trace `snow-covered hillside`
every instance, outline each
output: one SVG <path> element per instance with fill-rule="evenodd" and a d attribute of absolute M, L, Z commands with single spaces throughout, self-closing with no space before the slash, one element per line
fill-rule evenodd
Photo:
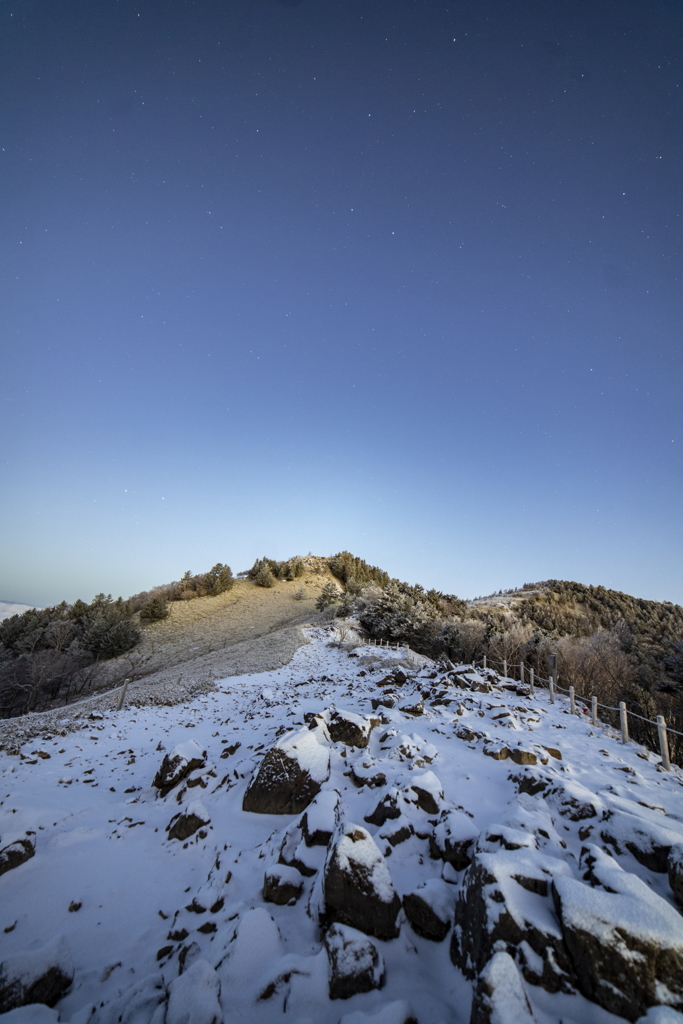
<path fill-rule="evenodd" d="M 548 703 L 546 694 L 529 697 L 463 666 L 445 675 L 425 660 L 371 647 L 333 647 L 331 627 L 309 630 L 310 641 L 283 670 L 223 680 L 214 691 L 185 706 L 130 708 L 118 713 L 83 712 L 80 730 L 30 741 L 21 751 L 0 753 L 0 1010 L 17 1004 L 34 983 L 33 996 L 56 1002 L 53 1010 L 34 1004 L 0 1019 L 101 1024 L 273 1024 L 382 1024 L 537 1023 L 610 1024 L 647 1015 L 648 1022 L 683 1021 L 666 1003 L 683 1011 L 683 922 L 673 891 L 683 900 L 683 772 L 660 770 L 658 757 Z"/>

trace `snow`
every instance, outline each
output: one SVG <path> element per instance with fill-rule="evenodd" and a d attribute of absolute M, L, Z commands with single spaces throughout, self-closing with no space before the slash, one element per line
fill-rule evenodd
<path fill-rule="evenodd" d="M 296 760 L 303 770 L 307 772 L 313 780 L 319 783 L 325 782 L 329 776 L 330 753 L 328 748 L 320 743 L 317 730 L 302 729 L 280 741 L 277 745 L 291 759 Z"/>
<path fill-rule="evenodd" d="M 420 1024 L 468 1024 L 473 987 L 450 962 L 448 940 L 438 944 L 417 937 L 401 914 L 399 938 L 378 943 L 387 973 L 384 989 L 356 995 L 342 1005 L 328 1000 L 327 959 L 317 921 L 325 847 L 305 847 L 299 826 L 302 815 L 278 817 L 242 812 L 242 796 L 268 750 L 275 745 L 296 757 L 324 788 L 307 809 L 309 830 L 336 822 L 336 792 L 340 798 L 340 821 L 361 823 L 364 841 L 353 844 L 353 857 L 364 857 L 385 898 L 417 891 L 446 896 L 460 891 L 464 874 L 430 857 L 428 833 L 448 829 L 451 842 L 481 838 L 480 858 L 490 857 L 515 915 L 558 930 L 551 898 L 523 889 L 514 876 L 538 878 L 565 887 L 577 912 L 606 930 L 622 919 L 678 945 L 683 921 L 674 907 L 667 877 L 642 866 L 627 849 L 592 870 L 605 881 L 607 868 L 619 875 L 612 894 L 582 881 L 581 851 L 618 817 L 649 833 L 655 825 L 679 836 L 683 830 L 683 772 L 661 772 L 658 758 L 603 726 L 596 730 L 539 691 L 534 701 L 506 692 L 474 692 L 429 676 L 434 666 L 418 658 L 421 673 L 400 688 L 408 703 L 432 686 L 419 719 L 385 707 L 365 749 L 347 749 L 330 741 L 323 726 L 309 730 L 304 715 L 319 715 L 335 706 L 366 718 L 379 681 L 396 662 L 396 653 L 373 648 L 371 656 L 350 658 L 346 650 L 328 646 L 329 633 L 316 627 L 285 669 L 222 680 L 213 691 L 183 705 L 132 707 L 91 720 L 85 707 L 75 731 L 46 733 L 26 742 L 18 755 L 0 750 L 0 845 L 34 831 L 36 856 L 0 877 L 0 960 L 38 954 L 50 936 L 63 936 L 75 969 L 74 984 L 56 1007 L 62 1024 L 161 1024 L 168 995 L 176 981 L 210 967 L 221 986 L 216 995 L 225 1024 L 303 1024 L 401 1024 L 407 1002 Z M 291 828 L 296 856 L 315 867 L 294 907 L 263 903 L 263 872 L 277 862 L 287 829 Z M 616 1024 L 619 1020 L 577 994 L 553 994 L 526 986 L 538 1024 Z M 162 799 L 151 785 L 166 750 L 196 757 L 207 753 L 200 784 L 188 788 L 186 779 Z M 539 752 L 546 746 L 562 749 L 563 759 L 532 769 L 483 755 L 484 742 L 508 736 Z M 364 822 L 384 795 L 393 791 L 414 834 L 393 848 L 379 836 L 385 828 Z M 211 826 L 184 843 L 167 840 L 167 826 L 176 813 L 196 813 Z M 438 784 L 440 814 L 430 815 L 415 804 L 412 783 L 424 786 L 430 772 Z M 544 776 L 553 795 L 520 793 L 517 778 Z M 355 785 L 349 771 L 370 777 L 383 773 L 387 786 Z M 573 820 L 569 800 L 596 808 L 596 816 Z M 481 737 L 463 741 L 455 732 L 462 725 Z M 670 1024 L 674 1019 L 649 1014 L 648 1024 Z M 452 705 L 434 703 L 445 688 Z M 611 908 L 601 918 L 602 899 Z"/>
<path fill-rule="evenodd" d="M 390 872 L 385 860 L 369 832 L 363 827 L 349 823 L 340 828 L 333 838 L 330 850 L 333 851 L 340 868 L 345 872 L 352 872 L 352 865 L 359 867 L 367 878 L 370 886 L 382 902 L 390 904 L 394 900 L 395 892 Z"/>
<path fill-rule="evenodd" d="M 219 1001 L 220 983 L 216 972 L 205 959 L 196 959 L 189 968 L 169 985 L 169 996 L 165 1024 L 222 1024 L 223 1016 Z"/>
<path fill-rule="evenodd" d="M 512 958 L 508 953 L 500 951 L 494 955 L 482 972 L 481 979 L 492 991 L 488 999 L 491 1009 L 490 1024 L 531 1024 L 533 1019 L 522 979 Z"/>
<path fill-rule="evenodd" d="M 179 758 L 183 761 L 188 762 L 195 760 L 203 761 L 205 757 L 205 752 L 195 739 L 191 739 L 175 745 L 170 755 L 170 759 Z"/>

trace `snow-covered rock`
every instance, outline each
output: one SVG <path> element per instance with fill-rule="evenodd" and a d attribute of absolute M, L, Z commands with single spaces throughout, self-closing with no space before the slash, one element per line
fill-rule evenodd
<path fill-rule="evenodd" d="M 245 792 L 242 806 L 244 811 L 266 814 L 294 814 L 303 811 L 320 791 L 322 784 L 329 778 L 330 764 L 329 748 L 320 743 L 316 730 L 303 729 L 288 736 L 267 752 L 262 761 L 257 774 Z"/>
<path fill-rule="evenodd" d="M 586 996 L 611 1012 L 635 1022 L 652 1005 L 664 1003 L 683 1010 L 683 917 L 635 875 L 625 871 L 599 848 L 588 847 L 585 859 L 593 885 L 566 876 L 553 878 L 553 891 L 565 941 L 575 972 L 577 985 Z"/>
<path fill-rule="evenodd" d="M 443 813 L 429 840 L 431 856 L 435 859 L 440 859 L 452 865 L 456 871 L 462 870 L 470 864 L 472 848 L 479 835 L 479 831 L 470 818 L 462 812 L 455 810 L 450 810 Z"/>
<path fill-rule="evenodd" d="M 670 848 L 668 860 L 668 875 L 669 883 L 675 898 L 679 906 L 683 909 L 683 843 L 678 843 Z"/>
<path fill-rule="evenodd" d="M 24 863 L 35 855 L 35 834 L 27 833 L 24 835 L 9 843 L 0 850 L 0 875 Z"/>
<path fill-rule="evenodd" d="M 534 1018 L 524 985 L 514 961 L 508 953 L 500 951 L 493 956 L 480 974 L 475 991 L 470 1020 L 470 1024 L 532 1024 Z"/>
<path fill-rule="evenodd" d="M 206 960 L 199 958 L 181 975 L 170 983 L 165 1024 L 222 1024 L 223 1016 L 219 1000 L 220 990 L 220 982 L 217 973 Z"/>
<path fill-rule="evenodd" d="M 198 800 L 194 800 L 181 812 L 172 819 L 168 826 L 168 838 L 185 841 L 201 828 L 209 823 L 211 819 L 208 811 L 202 802 Z"/>
<path fill-rule="evenodd" d="M 195 740 L 189 740 L 175 746 L 172 751 L 164 756 L 162 763 L 155 776 L 152 785 L 159 790 L 159 796 L 164 797 L 192 771 L 205 765 L 206 753 Z"/>
<path fill-rule="evenodd" d="M 306 846 L 322 846 L 327 847 L 339 823 L 341 812 L 341 802 L 339 793 L 334 790 L 324 790 L 319 793 L 304 812 L 301 821 L 301 828 Z"/>
<path fill-rule="evenodd" d="M 139 981 L 132 984 L 118 997 L 97 1008 L 88 1020 L 92 1024 L 142 1024 L 147 1021 L 151 1024 L 164 1024 L 165 1020 L 167 990 L 162 975 L 158 972 L 147 975 Z"/>
<path fill-rule="evenodd" d="M 303 877 L 297 869 L 288 865 L 278 864 L 267 869 L 264 876 L 263 895 L 265 901 L 280 905 L 292 904 L 296 902 L 301 893 L 303 886 Z"/>
<path fill-rule="evenodd" d="M 334 709 L 330 714 L 327 721 L 327 726 L 330 737 L 333 742 L 340 742 L 350 746 L 361 748 L 367 747 L 372 729 L 381 723 L 378 718 L 367 718 L 350 711 L 343 711 Z"/>
<path fill-rule="evenodd" d="M 404 1000 L 397 1000 L 386 1004 L 376 1011 L 368 1013 L 361 1011 L 356 1011 L 352 1013 L 343 1015 L 339 1024 L 417 1024 L 417 1020 L 409 1003 Z"/>
<path fill-rule="evenodd" d="M 571 989 L 571 970 L 560 927 L 549 894 L 550 882 L 558 875 L 571 875 L 571 869 L 566 862 L 526 848 L 494 853 L 477 852 L 466 873 L 456 906 L 454 929 L 451 942 L 451 960 L 470 978 L 476 978 L 495 951 L 503 949 L 518 957 L 526 979 L 552 992 Z"/>
<path fill-rule="evenodd" d="M 344 923 L 365 933 L 383 939 L 395 938 L 399 931 L 396 921 L 401 904 L 394 888 L 390 872 L 384 857 L 367 830 L 357 825 L 349 824 L 338 830 L 333 840 L 325 867 L 324 886 L 325 911 L 328 919 Z"/>
<path fill-rule="evenodd" d="M 414 931 L 424 938 L 439 942 L 446 938 L 452 925 L 456 894 L 454 887 L 440 879 L 429 879 L 413 891 L 403 896 L 403 908 Z"/>
<path fill-rule="evenodd" d="M 601 826 L 600 835 L 604 842 L 613 846 L 619 853 L 625 849 L 632 853 L 641 864 L 656 872 L 667 873 L 670 853 L 675 844 L 683 843 L 683 825 L 675 829 L 654 820 L 649 820 L 642 815 L 630 813 L 621 809 L 615 810 L 609 809 L 609 816 Z"/>
<path fill-rule="evenodd" d="M 367 992 L 381 987 L 384 980 L 384 963 L 376 946 L 366 935 L 351 927 L 336 922 L 325 932 L 324 941 L 329 961 L 329 999 L 345 999 L 357 994 Z"/>
<path fill-rule="evenodd" d="M 74 964 L 70 949 L 64 937 L 59 937 L 37 949 L 12 954 L 4 959 L 0 965 L 0 1013 L 33 1003 L 43 1003 L 50 1007 L 54 1005 L 71 985 L 74 975 Z"/>
<path fill-rule="evenodd" d="M 35 1004 L 19 1007 L 6 1013 L 0 1014 L 0 1024 L 58 1024 L 59 1020 L 59 1015 L 58 1011 L 43 1004 Z"/>

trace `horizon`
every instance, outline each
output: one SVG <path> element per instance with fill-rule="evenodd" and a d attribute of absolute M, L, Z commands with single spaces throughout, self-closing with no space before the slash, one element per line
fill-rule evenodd
<path fill-rule="evenodd" d="M 238 570 L 264 553 L 281 560 L 294 550 L 350 551 L 398 578 L 467 597 L 530 580 L 565 579 L 683 605 L 681 382 L 683 377 L 680 207 L 683 7 L 673 1 L 511 5 L 503 1 L 275 0 L 113 2 L 0 6 L 0 89 L 5 116 L 0 142 L 0 297 L 3 313 L 2 435 L 5 441 L 0 519 L 0 588 L 6 600 L 40 607 L 101 592 L 128 595 L 209 567 L 219 558 Z"/>

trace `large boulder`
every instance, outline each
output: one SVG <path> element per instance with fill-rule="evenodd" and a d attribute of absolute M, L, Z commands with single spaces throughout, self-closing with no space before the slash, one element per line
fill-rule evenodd
<path fill-rule="evenodd" d="M 35 855 L 35 837 L 33 833 L 26 833 L 23 837 L 15 839 L 0 850 L 0 875 L 24 863 Z"/>
<path fill-rule="evenodd" d="M 323 892 L 327 920 L 340 922 L 381 939 L 392 939 L 400 933 L 396 921 L 402 903 L 395 891 L 386 861 L 368 831 L 358 825 L 348 824 L 337 831 L 331 845 L 325 867 Z"/>
<path fill-rule="evenodd" d="M 376 945 L 364 934 L 351 927 L 336 923 L 327 930 L 324 941 L 329 963 L 329 999 L 347 999 L 354 995 L 380 988 L 384 982 L 384 964 Z"/>
<path fill-rule="evenodd" d="M 0 965 L 0 1013 L 30 1004 L 41 1003 L 51 1007 L 63 996 L 72 983 L 74 975 L 74 966 L 70 951 L 64 938 L 58 938 L 38 949 L 9 955 Z"/>
<path fill-rule="evenodd" d="M 479 976 L 474 994 L 469 1024 L 532 1024 L 534 1018 L 522 979 L 512 957 L 503 950 L 493 956 Z"/>
<path fill-rule="evenodd" d="M 327 723 L 327 728 L 332 742 L 340 742 L 353 747 L 363 748 L 367 747 L 372 729 L 381 723 L 378 718 L 364 718 L 354 712 L 334 710 L 330 714 Z"/>
<path fill-rule="evenodd" d="M 439 942 L 444 940 L 451 928 L 456 895 L 453 886 L 440 879 L 430 879 L 411 892 L 406 894 L 403 899 L 403 909 L 414 931 L 423 938 Z"/>
<path fill-rule="evenodd" d="M 455 921 L 450 950 L 452 962 L 471 980 L 477 977 L 496 951 L 504 950 L 516 957 L 528 982 L 542 986 L 551 992 L 572 990 L 572 973 L 560 926 L 554 912 L 549 892 L 552 880 L 559 875 L 572 875 L 568 863 L 525 847 L 517 849 L 494 852 L 477 852 L 465 875 L 455 910 Z"/>
<path fill-rule="evenodd" d="M 329 748 L 319 742 L 317 730 L 302 729 L 285 737 L 264 756 L 258 771 L 245 793 L 242 806 L 244 811 L 268 814 L 296 814 L 306 809 L 321 789 L 322 784 L 329 778 L 330 764 Z"/>
<path fill-rule="evenodd" d="M 583 859 L 588 883 L 569 877 L 554 877 L 553 893 L 566 945 L 574 967 L 577 985 L 583 994 L 615 1015 L 634 1021 L 651 1007 L 663 1001 L 679 1010 L 683 1010 L 683 919 L 674 908 L 634 874 L 625 871 L 597 846 L 585 848 Z"/>
<path fill-rule="evenodd" d="M 164 756 L 162 763 L 155 776 L 152 785 L 159 790 L 159 796 L 164 797 L 192 771 L 205 765 L 206 759 L 206 753 L 195 740 L 190 740 L 175 746 L 172 751 Z"/>

